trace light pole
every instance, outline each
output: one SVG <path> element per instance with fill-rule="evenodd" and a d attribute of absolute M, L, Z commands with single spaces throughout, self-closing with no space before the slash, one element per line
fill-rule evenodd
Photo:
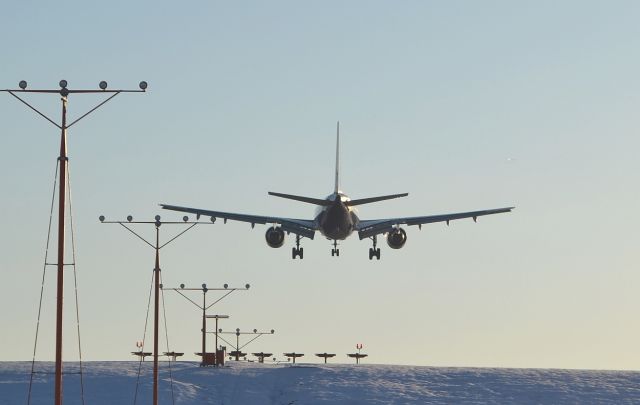
<path fill-rule="evenodd" d="M 167 290 L 175 291 L 202 311 L 202 361 L 201 366 L 206 366 L 206 359 L 206 318 L 216 318 L 216 331 L 218 330 L 218 319 L 226 319 L 230 317 L 227 315 L 206 315 L 206 311 L 214 305 L 228 296 L 235 291 L 245 291 L 250 288 L 250 284 L 245 284 L 244 288 L 229 287 L 229 284 L 224 284 L 222 288 L 209 288 L 204 282 L 200 288 L 189 288 L 185 287 L 185 284 L 180 284 L 180 288 L 168 288 Z M 225 291 L 226 293 L 221 297 L 207 306 L 206 299 L 206 295 L 208 291 Z M 202 305 L 197 304 L 194 300 L 190 299 L 184 292 L 187 291 L 201 291 L 203 295 Z M 218 363 L 217 354 L 218 347 L 217 336 L 217 331 L 216 334 L 216 357 L 214 363 L 217 367 Z"/>
<path fill-rule="evenodd" d="M 59 175 L 58 234 L 57 287 L 56 321 L 55 370 L 55 386 L 54 391 L 55 405 L 61 405 L 63 396 L 62 389 L 62 353 L 64 272 L 65 234 L 66 182 L 68 165 L 67 144 L 67 129 L 75 124 L 121 93 L 132 92 L 145 92 L 148 84 L 143 81 L 139 83 L 139 90 L 107 90 L 107 82 L 102 80 L 99 84 L 99 90 L 93 89 L 69 89 L 67 80 L 60 80 L 58 89 L 27 89 L 27 82 L 23 80 L 19 82 L 19 89 L 11 89 L 0 90 L 10 94 L 56 127 L 61 130 L 60 148 L 58 160 L 60 167 Z M 57 123 L 19 96 L 18 93 L 42 93 L 57 94 L 61 95 L 62 111 L 61 125 Z M 69 124 L 67 124 L 67 105 L 69 94 L 110 93 L 109 97 Z"/>
<path fill-rule="evenodd" d="M 159 321 L 159 303 L 160 281 L 160 258 L 159 254 L 160 250 L 194 227 L 199 224 L 211 224 L 211 223 L 196 221 L 189 221 L 188 217 L 184 216 L 182 222 L 161 222 L 161 217 L 157 214 L 154 221 L 133 221 L 133 217 L 129 215 L 126 221 L 106 221 L 102 214 L 99 218 L 101 223 L 110 224 L 119 224 L 145 243 L 155 250 L 155 266 L 153 270 L 154 286 L 154 346 L 153 357 L 154 361 L 153 384 L 153 405 L 158 405 L 158 345 L 159 335 L 158 331 Z M 161 225 L 189 225 L 188 227 L 177 234 L 161 245 L 159 239 Z M 155 243 L 151 243 L 134 231 L 130 226 L 133 224 L 147 224 L 154 225 L 156 232 Z"/>

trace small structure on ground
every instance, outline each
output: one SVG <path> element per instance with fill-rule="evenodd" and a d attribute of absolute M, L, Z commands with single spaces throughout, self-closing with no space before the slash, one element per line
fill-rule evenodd
<path fill-rule="evenodd" d="M 361 354 L 361 351 L 363 347 L 363 344 L 359 343 L 357 345 L 356 343 L 356 348 L 358 351 L 357 353 L 347 354 L 348 357 L 355 358 L 356 360 L 356 364 L 359 364 L 359 360 L 368 356 L 367 354 Z"/>
<path fill-rule="evenodd" d="M 148 356 L 154 355 L 153 354 L 152 352 L 148 352 L 138 351 L 136 352 L 132 352 L 130 353 L 139 357 L 141 357 L 142 361 Z"/>
<path fill-rule="evenodd" d="M 292 352 L 290 353 L 284 353 L 284 354 L 287 358 L 292 359 L 293 364 L 297 363 L 296 362 L 296 358 L 305 356 L 303 355 L 305 354 Z"/>
<path fill-rule="evenodd" d="M 238 362 L 241 357 L 246 359 L 247 353 L 245 353 L 240 350 L 234 350 L 229 352 L 230 359 L 234 359 Z"/>
<path fill-rule="evenodd" d="M 330 358 L 335 357 L 336 354 L 330 353 L 326 353 L 327 352 L 323 353 L 316 353 L 315 355 L 318 357 L 324 358 L 324 362 L 325 364 L 327 363 L 327 359 Z"/>
<path fill-rule="evenodd" d="M 180 357 L 184 355 L 184 353 L 182 352 L 178 352 L 172 351 L 170 352 L 164 352 L 163 355 L 167 356 L 172 360 L 175 362 L 177 359 L 177 357 Z"/>
<path fill-rule="evenodd" d="M 356 360 L 356 364 L 359 364 L 359 360 L 368 356 L 367 354 L 357 353 L 350 353 L 352 354 L 347 354 L 348 357 L 355 358 Z"/>
<path fill-rule="evenodd" d="M 261 352 L 257 353 L 252 353 L 252 355 L 258 358 L 259 363 L 264 363 L 264 359 L 272 356 L 272 353 L 268 353 Z"/>
<path fill-rule="evenodd" d="M 214 352 L 208 352 L 204 353 L 204 357 L 202 352 L 196 352 L 195 354 L 198 356 L 202 357 L 202 360 L 200 365 L 201 367 L 210 366 L 215 366 L 217 365 L 216 358 L 216 353 Z"/>

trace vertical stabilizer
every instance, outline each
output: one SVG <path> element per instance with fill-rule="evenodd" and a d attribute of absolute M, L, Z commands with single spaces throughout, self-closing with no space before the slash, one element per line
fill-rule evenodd
<path fill-rule="evenodd" d="M 336 151 L 336 156 L 335 177 L 335 185 L 334 192 L 338 194 L 339 188 L 339 136 L 339 132 L 340 126 L 338 120 L 337 125 L 337 130 Z"/>

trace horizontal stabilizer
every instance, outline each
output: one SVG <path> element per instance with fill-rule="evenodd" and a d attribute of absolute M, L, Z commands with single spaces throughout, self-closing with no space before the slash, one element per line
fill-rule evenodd
<path fill-rule="evenodd" d="M 409 196 L 408 193 L 403 193 L 401 194 L 396 194 L 383 196 L 366 198 L 346 201 L 344 202 L 348 206 L 353 206 L 371 203 L 386 200 Z"/>
<path fill-rule="evenodd" d="M 268 194 L 274 196 L 294 200 L 312 204 L 322 206 L 328 206 L 332 204 L 332 202 L 327 200 L 301 196 L 292 195 L 273 192 L 268 192 Z"/>

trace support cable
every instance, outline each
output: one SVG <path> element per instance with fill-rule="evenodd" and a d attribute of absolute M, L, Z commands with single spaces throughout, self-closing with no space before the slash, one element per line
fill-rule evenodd
<path fill-rule="evenodd" d="M 166 345 L 167 349 L 167 353 L 171 352 L 169 344 L 168 332 L 166 312 L 166 308 L 164 298 L 164 291 L 162 288 L 160 291 L 161 295 L 163 312 L 163 316 L 165 333 Z M 172 400 L 172 404 L 176 405 L 175 404 L 174 392 L 173 381 L 172 375 L 171 360 L 170 356 L 168 356 L 169 360 L 169 373 L 170 385 Z M 162 278 L 160 275 L 160 282 L 162 285 Z"/>
<path fill-rule="evenodd" d="M 82 405 L 85 405 L 84 396 L 84 389 L 83 366 L 81 343 L 79 308 L 78 291 L 77 274 L 76 259 L 75 232 L 73 218 L 71 185 L 70 178 L 70 167 L 67 163 L 67 188 L 69 209 L 72 249 L 72 261 L 74 281 L 76 313 L 76 323 L 78 342 L 79 364 L 80 384 L 80 388 Z"/>
<path fill-rule="evenodd" d="M 207 310 L 222 300 L 235 291 L 236 291 L 236 289 L 232 289 L 232 290 L 225 294 L 221 297 L 209 305 L 205 308 L 205 312 Z"/>
<path fill-rule="evenodd" d="M 218 335 L 218 338 L 226 343 L 231 347 L 236 348 L 235 344 L 232 343 L 227 340 L 222 336 Z"/>
<path fill-rule="evenodd" d="M 202 310 L 202 307 L 197 303 L 184 294 L 180 291 L 176 289 L 175 291 L 186 299 L 190 302 L 197 307 L 197 308 Z"/>
<path fill-rule="evenodd" d="M 138 368 L 134 398 L 133 404 L 136 405 L 137 401 L 138 392 L 141 370 L 142 364 L 144 357 L 141 352 L 144 352 L 144 347 L 146 340 L 146 334 L 148 322 L 150 305 L 151 301 L 151 295 L 153 290 L 154 278 L 154 271 L 152 275 L 149 292 L 148 304 L 146 313 L 144 330 L 143 335 L 142 346 L 140 349 L 141 353 Z"/>
<path fill-rule="evenodd" d="M 264 334 L 258 334 L 258 335 L 250 340 L 246 343 L 244 345 L 240 346 L 238 350 L 241 350 L 248 345 L 263 335 Z"/>
<path fill-rule="evenodd" d="M 169 240 L 159 247 L 160 250 L 169 244 L 188 231 L 197 225 L 198 225 L 198 222 L 195 222 L 192 224 L 187 228 L 179 233 Z"/>
<path fill-rule="evenodd" d="M 36 328 L 34 345 L 30 377 L 27 402 L 27 405 L 31 405 L 31 397 L 33 381 L 33 377 L 35 373 L 35 362 L 39 330 L 42 306 L 44 288 L 48 254 L 49 249 L 54 206 L 55 198 L 55 194 L 57 187 L 57 180 L 59 165 L 59 161 L 56 159 L 56 166 L 54 178 L 50 212 L 46 244 L 41 287 L 38 311 Z"/>

